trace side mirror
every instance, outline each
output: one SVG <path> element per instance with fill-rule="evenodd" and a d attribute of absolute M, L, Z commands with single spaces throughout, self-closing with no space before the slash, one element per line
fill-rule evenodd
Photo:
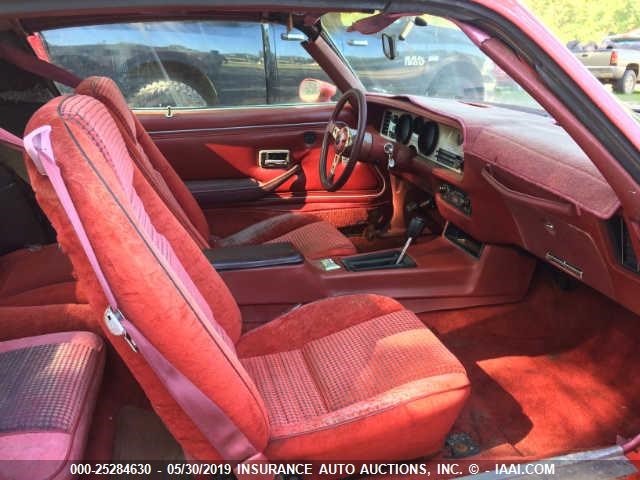
<path fill-rule="evenodd" d="M 337 87 L 330 83 L 320 80 L 312 78 L 306 78 L 300 82 L 298 94 L 301 101 L 307 103 L 321 103 L 330 101 L 337 91 Z"/>
<path fill-rule="evenodd" d="M 382 46 L 383 52 L 386 58 L 393 60 L 397 58 L 397 52 L 396 41 L 394 37 L 385 33 L 383 33 L 381 37 L 382 39 Z"/>

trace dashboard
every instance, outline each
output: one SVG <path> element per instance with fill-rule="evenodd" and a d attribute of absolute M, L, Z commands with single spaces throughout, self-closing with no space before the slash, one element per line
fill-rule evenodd
<path fill-rule="evenodd" d="M 394 143 L 395 163 L 389 172 L 434 201 L 413 203 L 435 205 L 439 216 L 469 239 L 485 245 L 513 245 L 600 291 L 635 312 L 640 313 L 640 240 L 640 225 L 627 218 L 616 193 L 587 155 L 553 118 L 532 113 L 453 100 L 368 94 L 369 126 L 379 132 L 382 141 Z"/>
<path fill-rule="evenodd" d="M 389 109 L 384 112 L 380 128 L 380 133 L 383 138 L 394 141 L 407 146 L 421 159 L 462 175 L 464 160 L 464 155 L 462 147 L 463 137 L 459 129 L 432 120 L 427 118 L 398 110 Z"/>

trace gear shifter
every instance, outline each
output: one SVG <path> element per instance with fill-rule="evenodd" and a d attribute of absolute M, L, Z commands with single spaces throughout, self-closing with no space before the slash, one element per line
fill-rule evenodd
<path fill-rule="evenodd" d="M 396 265 L 401 264 L 404 258 L 409 247 L 414 240 L 420 236 L 426 226 L 426 222 L 424 218 L 417 216 L 411 218 L 406 234 L 407 239 L 404 245 L 398 258 L 395 263 Z"/>

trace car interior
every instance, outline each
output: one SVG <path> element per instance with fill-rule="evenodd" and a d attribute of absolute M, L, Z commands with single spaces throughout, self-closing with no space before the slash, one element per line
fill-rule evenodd
<path fill-rule="evenodd" d="M 297 41 L 325 77 L 304 79 L 299 87 L 312 101 L 261 105 L 138 108 L 116 80 L 91 63 L 90 73 L 74 71 L 47 41 L 49 31 L 159 20 L 152 10 L 145 13 L 58 16 L 46 13 L 0 21 L 0 216 L 0 457 L 6 478 L 70 478 L 68 463 L 143 460 L 393 461 L 406 462 L 457 458 L 524 462 L 622 444 L 640 431 L 640 386 L 629 373 L 640 356 L 640 263 L 640 230 L 626 212 L 619 192 L 556 115 L 461 99 L 378 92 L 367 89 L 322 31 L 321 11 L 191 12 L 192 18 L 258 22 L 301 33 Z M 240 437 L 222 442 L 216 426 L 228 424 Z M 216 414 L 194 414 L 191 402 L 205 402 Z M 162 18 L 185 20 L 179 12 L 163 11 Z M 229 57 L 219 63 L 230 68 L 240 60 Z"/>

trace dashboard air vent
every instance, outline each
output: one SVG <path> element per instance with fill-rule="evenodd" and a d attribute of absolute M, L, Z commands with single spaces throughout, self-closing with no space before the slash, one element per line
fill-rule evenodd
<path fill-rule="evenodd" d="M 610 229 L 618 261 L 625 267 L 637 273 L 640 273 L 640 267 L 633 246 L 628 228 L 624 220 L 621 216 L 617 216 L 612 219 L 609 222 Z"/>
<path fill-rule="evenodd" d="M 436 151 L 436 162 L 444 166 L 458 171 L 462 171 L 463 165 L 463 158 L 460 156 L 441 148 Z"/>
<path fill-rule="evenodd" d="M 388 110 L 384 112 L 381 129 L 381 134 L 385 136 L 389 136 L 389 132 L 391 121 L 392 115 L 392 111 Z"/>
<path fill-rule="evenodd" d="M 395 114 L 393 114 L 391 120 L 391 124 L 389 130 L 388 136 L 393 139 L 396 139 L 396 130 L 399 120 L 399 115 Z"/>

